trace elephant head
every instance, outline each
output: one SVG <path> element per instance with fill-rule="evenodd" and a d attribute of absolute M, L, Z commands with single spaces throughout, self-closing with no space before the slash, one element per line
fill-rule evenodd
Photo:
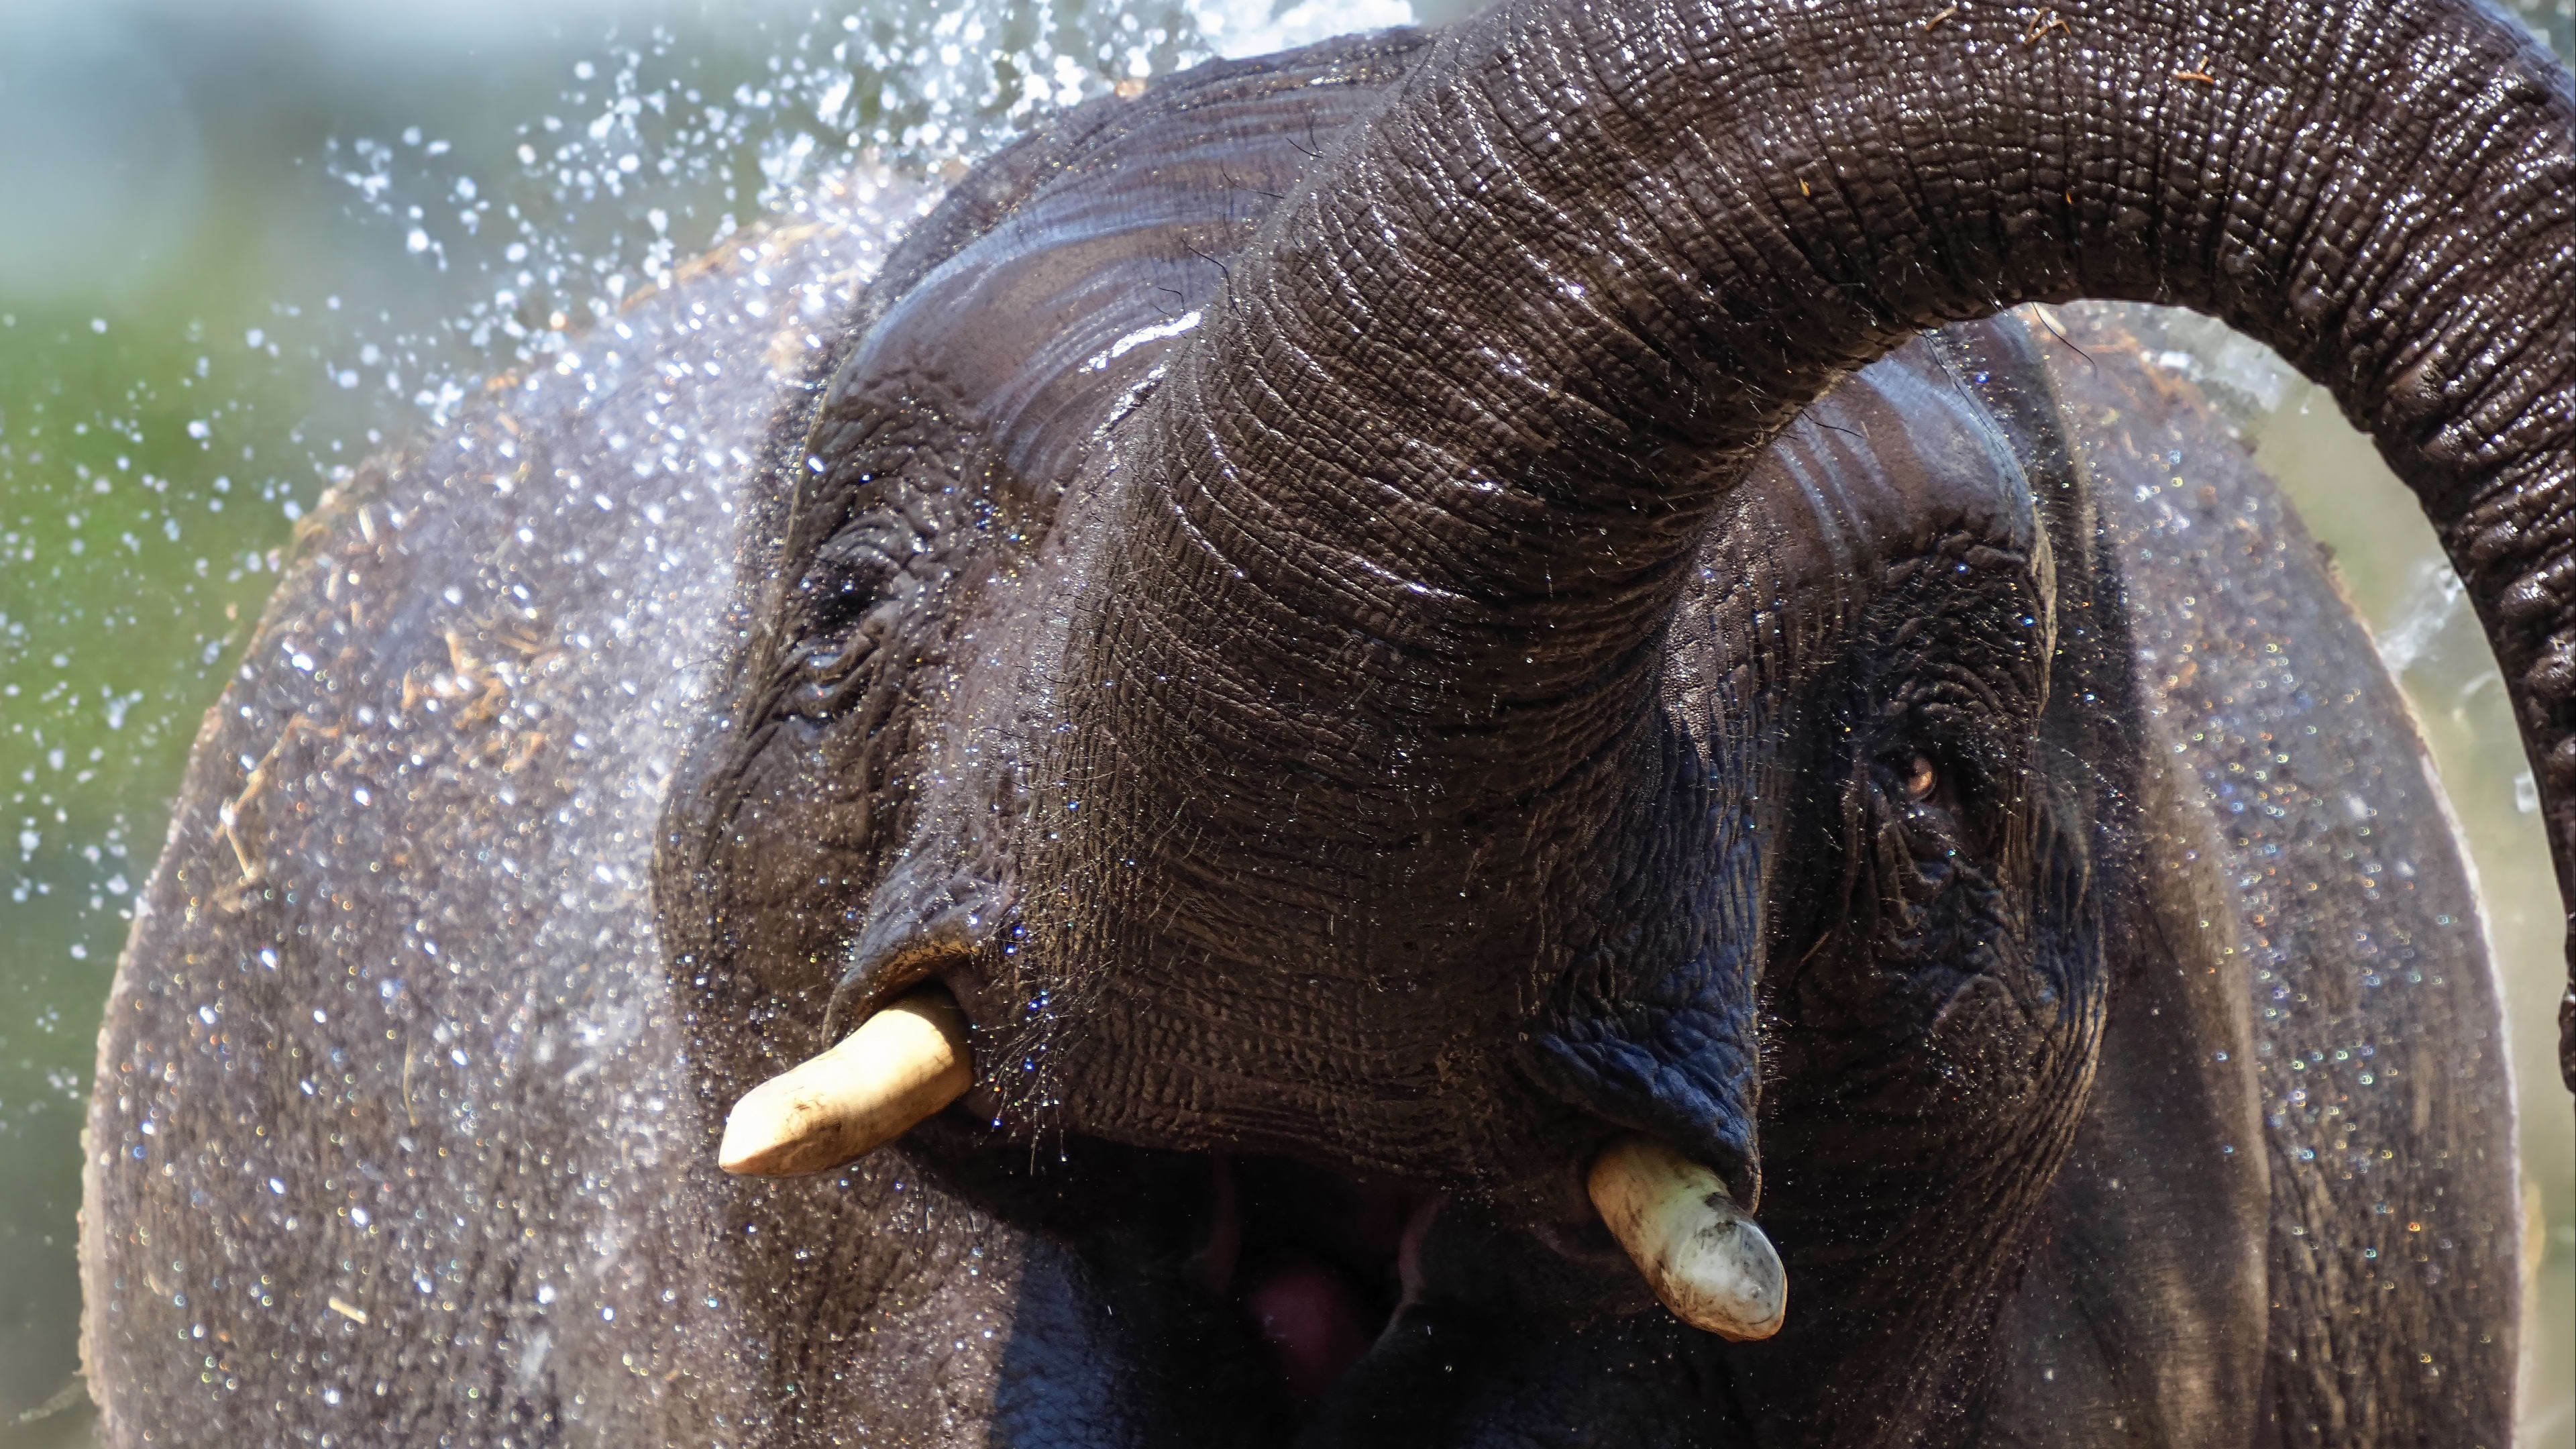
<path fill-rule="evenodd" d="M 2567 73 L 2473 4 L 2268 1 L 2207 13 L 2122 2 L 2056 9 L 1521 0 L 1434 39 L 1392 37 L 1082 112 L 971 180 L 890 265 L 785 474 L 732 682 L 667 814 L 657 896 L 671 967 L 696 990 L 709 1091 L 734 1092 L 933 982 L 957 1011 L 914 1130 L 911 1160 L 987 1210 L 1187 1295 L 1273 1294 L 1287 1362 L 1356 1367 L 1322 1412 L 1346 1428 L 1438 1391 L 1441 1333 L 1506 1318 L 1589 1374 L 1676 1355 L 1743 1423 L 1901 1438 L 1959 1424 L 2021 1237 L 2083 1114 L 2124 930 L 2137 764 L 2117 576 L 2036 394 L 2004 333 L 1958 331 L 1817 400 L 1919 333 L 2030 302 L 2101 296 L 2183 305 L 2223 318 L 2327 385 L 2420 496 L 2487 625 L 2522 719 L 2564 884 L 2576 849 L 2576 110 Z M 1725 1347 L 1637 1325 L 1680 1291 L 1610 1204 L 1670 1166 L 1692 1201 L 1756 1217 L 1785 1248 L 1791 1307 L 1771 1342 Z M 1242 1199 L 1257 1189 L 1350 1240 L 1340 1268 L 1245 1252 Z M 1180 221 L 1082 203 L 1148 175 Z M 1390 1302 L 1353 1310 L 1352 1257 L 1388 1264 Z M 1146 325 L 1118 309 L 1153 287 L 1171 296 Z"/>

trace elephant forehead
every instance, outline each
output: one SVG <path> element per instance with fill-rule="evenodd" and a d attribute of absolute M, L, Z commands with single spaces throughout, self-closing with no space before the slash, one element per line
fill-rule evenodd
<path fill-rule="evenodd" d="M 1227 272 L 1226 259 L 1256 231 L 1271 204 L 1294 188 L 1322 141 L 1378 106 L 1380 93 L 1411 65 L 1418 36 L 1361 37 L 1247 64 L 1213 67 L 1134 102 L 1097 102 L 1067 118 L 1052 146 L 1012 153 L 991 166 L 990 197 L 961 192 L 959 199 L 999 210 L 984 228 L 890 300 L 834 382 L 827 409 L 873 391 L 902 396 L 921 379 L 938 378 L 971 416 L 961 420 L 990 439 L 1007 477 L 1038 489 L 1064 481 L 1102 422 L 1141 395 L 1176 342 L 1194 332 Z"/>
<path fill-rule="evenodd" d="M 2045 536 L 2029 471 L 1994 409 L 2028 395 L 2044 401 L 2046 384 L 2036 373 L 1961 370 L 1945 360 L 1934 338 L 1920 338 L 1843 381 L 1776 439 L 1746 481 L 1744 519 L 1758 535 L 1774 577 L 1792 593 L 1822 584 L 1838 595 L 1868 594 L 1891 565 L 1963 536 L 2021 558 L 2035 558 Z"/>

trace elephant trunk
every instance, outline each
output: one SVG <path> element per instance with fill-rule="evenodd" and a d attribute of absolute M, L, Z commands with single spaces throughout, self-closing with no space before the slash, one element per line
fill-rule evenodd
<path fill-rule="evenodd" d="M 1247 961 L 1293 937 L 1313 970 L 1350 951 L 1350 916 L 1468 923 L 1471 879 L 1526 888 L 1511 907 L 1532 920 L 1589 909 L 1547 893 L 1605 889 L 1593 871 L 1515 872 L 1515 858 L 1555 848 L 1556 798 L 1622 788 L 1654 697 L 1657 638 L 1702 534 L 1762 446 L 1836 380 L 1922 329 L 2032 301 L 2100 297 L 2179 304 L 2220 316 L 2327 385 L 2422 499 L 2489 628 L 2536 766 L 2563 889 L 2576 881 L 2576 104 L 2566 72 L 2492 11 L 2456 0 L 2303 0 L 2223 13 L 2130 2 L 2045 8 L 1682 0 L 1616 5 L 1521 0 L 1448 36 L 1381 116 L 1347 136 L 1239 254 L 1201 335 L 1115 444 L 1112 523 L 1075 607 L 1054 778 L 1096 840 L 1171 842 L 1147 873 L 1095 863 L 1097 898 L 1056 930 L 1192 935 L 1193 951 Z"/>

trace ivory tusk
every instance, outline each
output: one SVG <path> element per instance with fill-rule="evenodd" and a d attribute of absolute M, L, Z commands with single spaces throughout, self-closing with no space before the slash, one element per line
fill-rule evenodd
<path fill-rule="evenodd" d="M 729 1113 L 719 1150 L 719 1165 L 729 1173 L 782 1177 L 841 1167 L 892 1140 L 960 1097 L 974 1080 L 965 1020 L 952 998 L 941 989 L 917 990 L 875 1013 L 836 1046 L 748 1091 Z"/>
<path fill-rule="evenodd" d="M 1593 1162 L 1587 1188 L 1597 1211 L 1664 1306 L 1691 1326 L 1737 1341 L 1766 1339 L 1778 1331 L 1785 1314 L 1786 1283 L 1783 1266 L 1763 1231 L 1736 1205 L 1715 1172 L 1648 1139 L 1628 1136 L 1613 1143 Z"/>

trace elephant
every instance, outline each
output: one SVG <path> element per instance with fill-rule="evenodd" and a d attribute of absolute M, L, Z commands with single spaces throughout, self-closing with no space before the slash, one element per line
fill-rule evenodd
<path fill-rule="evenodd" d="M 2221 419 L 2127 343 L 2107 298 L 2208 311 L 2324 382 L 2423 500 L 2497 647 L 2535 765 L 2562 884 L 2576 855 L 2576 86 L 2527 35 L 2468 0 L 2246 0 L 2206 14 L 2116 0 L 2050 10 L 1662 0 L 1518 0 L 1444 32 L 1391 31 L 1192 70 L 1069 110 L 931 198 L 872 172 L 736 239 L 431 436 L 377 458 L 320 509 L 196 750 L 108 1006 L 86 1147 L 84 1360 L 111 1444 L 2492 1444 L 2510 1441 L 2521 1240 L 2499 1007 L 2466 868 L 2412 723 L 2322 557 Z M 749 1176 L 731 1135 L 763 1093 L 910 1019 L 930 1083 L 877 1131 Z"/>

